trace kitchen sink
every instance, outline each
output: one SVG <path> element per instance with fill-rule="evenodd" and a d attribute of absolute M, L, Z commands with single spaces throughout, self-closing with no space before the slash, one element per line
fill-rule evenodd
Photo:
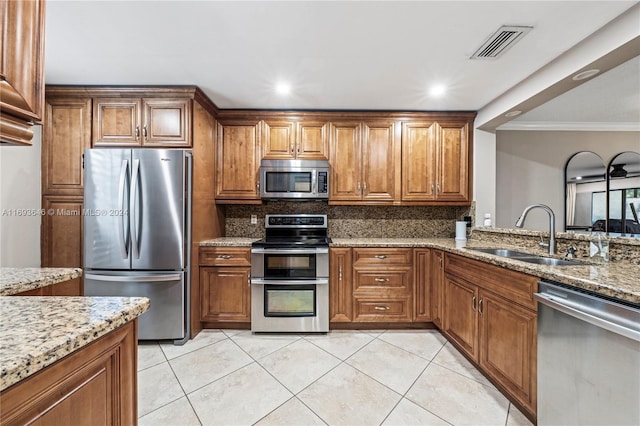
<path fill-rule="evenodd" d="M 470 250 L 477 251 L 498 256 L 512 258 L 529 257 L 533 256 L 529 253 L 526 253 L 518 251 L 507 249 L 483 248 L 469 248 Z"/>
<path fill-rule="evenodd" d="M 545 257 L 520 257 L 515 259 L 517 260 L 529 263 L 544 265 L 555 266 L 563 266 L 580 265 L 584 265 L 584 263 L 579 261 L 553 258 Z"/>
<path fill-rule="evenodd" d="M 494 248 L 468 248 L 471 250 L 503 257 L 509 258 L 520 261 L 535 264 L 553 266 L 560 266 L 583 265 L 585 263 L 578 261 L 538 256 L 528 253 L 508 249 Z"/>

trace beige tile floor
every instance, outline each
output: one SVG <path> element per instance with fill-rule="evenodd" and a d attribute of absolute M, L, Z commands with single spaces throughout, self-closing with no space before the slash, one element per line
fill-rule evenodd
<path fill-rule="evenodd" d="M 229 330 L 206 330 L 181 347 L 153 342 L 140 342 L 138 355 L 139 419 L 141 425 L 397 425 L 532 425 L 514 406 L 436 331 L 427 330 L 411 331 L 333 331 L 326 335 L 253 335 L 249 331 Z"/>

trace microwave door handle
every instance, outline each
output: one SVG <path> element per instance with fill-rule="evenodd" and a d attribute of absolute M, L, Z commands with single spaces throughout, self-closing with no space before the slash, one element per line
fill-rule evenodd
<path fill-rule="evenodd" d="M 317 175 L 318 171 L 317 170 L 313 170 L 312 173 L 312 194 L 315 195 L 318 193 L 317 182 Z"/>

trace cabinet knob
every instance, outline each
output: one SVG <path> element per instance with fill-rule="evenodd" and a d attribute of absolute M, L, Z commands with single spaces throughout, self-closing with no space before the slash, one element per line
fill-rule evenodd
<path fill-rule="evenodd" d="M 374 309 L 377 310 L 382 311 L 386 311 L 390 309 L 388 306 L 375 306 Z"/>
<path fill-rule="evenodd" d="M 385 255 L 375 255 L 374 257 L 378 259 L 385 259 L 388 257 Z"/>
<path fill-rule="evenodd" d="M 294 152 L 294 146 L 292 145 L 291 144 L 290 149 L 291 154 L 295 153 Z"/>

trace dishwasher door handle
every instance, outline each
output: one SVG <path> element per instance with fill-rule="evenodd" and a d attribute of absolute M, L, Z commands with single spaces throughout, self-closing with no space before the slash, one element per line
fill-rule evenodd
<path fill-rule="evenodd" d="M 589 323 L 596 326 L 631 339 L 640 342 L 640 332 L 616 323 L 596 315 L 581 310 L 557 300 L 554 297 L 544 293 L 534 293 L 534 298 L 539 302 L 551 308 L 578 319 Z"/>

